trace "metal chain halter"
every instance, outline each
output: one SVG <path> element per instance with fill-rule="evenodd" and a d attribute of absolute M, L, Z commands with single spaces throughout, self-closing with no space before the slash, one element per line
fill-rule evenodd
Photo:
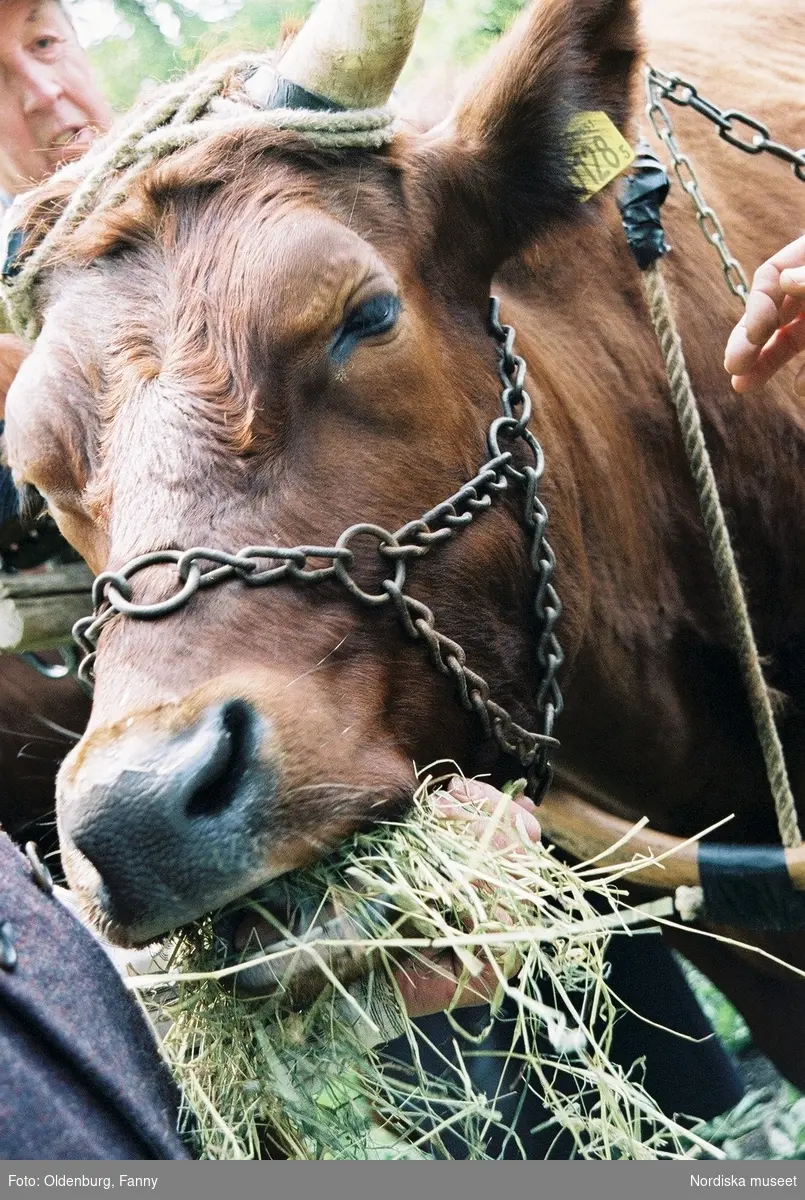
<path fill-rule="evenodd" d="M 681 149 L 676 139 L 668 110 L 663 101 L 667 101 L 681 107 L 689 107 L 717 126 L 719 136 L 731 145 L 751 155 L 767 153 L 791 166 L 797 179 L 805 183 L 805 148 L 796 151 L 771 139 L 769 129 L 760 121 L 736 109 L 722 109 L 700 96 L 694 84 L 676 74 L 668 74 L 648 66 L 646 71 L 647 115 L 657 136 L 669 152 L 677 179 L 694 204 L 698 223 L 705 238 L 718 252 L 727 284 L 732 293 L 746 303 L 749 288 L 746 275 L 740 263 L 729 250 L 721 221 L 703 196 L 692 161 Z M 741 130 L 748 131 L 749 136 L 743 136 Z"/>
<path fill-rule="evenodd" d="M 659 88 L 663 98 L 681 107 L 690 107 L 716 125 L 720 137 L 731 145 L 751 155 L 767 153 L 791 166 L 795 175 L 801 182 L 805 182 L 805 147 L 797 151 L 771 139 L 768 127 L 757 119 L 737 109 L 722 109 L 699 95 L 697 88 L 689 81 L 676 74 L 668 74 L 649 66 L 648 70 L 650 81 Z M 749 137 L 741 136 L 740 129 L 748 130 Z"/>
<path fill-rule="evenodd" d="M 186 606 L 198 591 L 236 578 L 251 588 L 287 582 L 295 584 L 338 583 L 359 603 L 374 609 L 392 605 L 407 636 L 423 642 L 435 669 L 453 679 L 461 706 L 478 715 L 487 737 L 493 737 L 503 752 L 515 756 L 526 769 L 526 794 L 538 803 L 551 783 L 552 772 L 548 759 L 549 749 L 558 745 L 552 730 L 564 704 L 557 677 L 564 656 L 554 630 L 562 608 L 552 581 L 556 559 L 545 536 L 548 514 L 538 492 L 544 469 L 543 449 L 528 428 L 532 412 L 531 398 L 525 388 L 526 362 L 514 352 L 515 329 L 501 323 L 499 300 L 491 298 L 490 333 L 498 346 L 503 415 L 493 420 L 488 432 L 489 459 L 475 477 L 439 505 L 392 533 L 370 522 L 354 524 L 344 531 L 333 546 L 249 546 L 233 554 L 210 548 L 156 551 L 135 557 L 116 572 L 102 572 L 93 583 L 93 615 L 77 621 L 72 634 L 85 655 L 78 671 L 79 680 L 91 685 L 98 641 L 103 628 L 117 615 L 140 620 L 158 620 Z M 535 612 L 538 632 L 538 682 L 536 702 L 541 727 L 537 733 L 524 729 L 491 697 L 488 682 L 468 667 L 463 647 L 438 630 L 432 610 L 405 592 L 408 565 L 454 537 L 512 486 L 524 493 L 524 520 L 531 537 L 530 561 L 536 576 Z M 350 544 L 361 535 L 375 539 L 384 569 L 390 571 L 375 593 L 365 590 L 353 576 L 354 554 Z M 174 566 L 178 585 L 175 594 L 158 603 L 146 604 L 133 600 L 132 579 L 143 570 L 162 565 Z M 526 446 L 530 461 L 521 467 L 515 465 L 513 449 L 518 440 Z"/>

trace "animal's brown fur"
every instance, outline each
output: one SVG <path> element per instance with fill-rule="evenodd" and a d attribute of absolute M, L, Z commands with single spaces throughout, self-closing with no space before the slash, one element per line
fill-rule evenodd
<path fill-rule="evenodd" d="M 453 119 L 424 136 L 402 135 L 387 154 L 338 156 L 312 152 L 290 134 L 213 139 L 154 168 L 124 207 L 87 225 L 69 251 L 92 270 L 67 265 L 55 275 L 48 327 L 16 387 L 10 438 L 17 472 L 45 492 L 65 532 L 97 570 L 160 546 L 327 543 L 357 519 L 395 528 L 446 496 L 476 471 L 499 399 L 494 350 L 484 327 L 491 275 L 529 363 L 537 431 L 547 450 L 546 480 L 568 658 L 559 770 L 603 805 L 685 835 L 733 810 L 735 840 L 775 840 L 772 807 L 635 267 L 624 242 L 612 192 L 581 210 L 569 187 L 563 132 L 570 106 L 606 109 L 631 133 L 638 40 L 630 0 L 545 0 L 529 13 Z M 283 772 L 271 869 L 285 868 L 369 815 L 366 787 L 380 802 L 397 800 L 412 785 L 411 761 L 451 756 L 467 770 L 512 774 L 388 613 L 365 613 L 333 589 L 250 591 L 230 585 L 199 597 L 181 614 L 155 626 L 123 621 L 103 634 L 91 730 L 62 773 L 63 806 L 74 809 L 108 747 L 125 744 L 127 721 L 149 738 L 192 723 L 205 706 L 227 695 L 245 696 L 273 721 L 274 741 L 262 749 Z M 739 312 L 678 188 L 665 211 L 673 251 L 666 268 L 771 683 L 790 698 L 781 726 L 796 793 L 805 784 L 805 551 L 799 502 L 805 465 L 805 416 L 785 374 L 757 396 L 735 398 L 721 364 L 723 345 Z M 513 498 L 410 570 L 410 585 L 518 719 L 534 724 L 534 636 L 526 545 Z M 799 2 L 727 4 L 676 0 L 645 11 L 655 63 L 691 76 L 717 101 L 749 109 L 792 146 L 805 143 L 795 47 L 805 31 Z M 742 159 L 695 116 L 673 110 L 681 141 L 694 157 L 704 192 L 726 224 L 732 247 L 750 270 L 798 232 L 804 195 L 778 162 Z M 365 289 L 399 289 L 405 308 L 395 336 L 362 347 L 336 371 L 326 347 L 346 308 Z M 805 1039 L 767 1032 L 767 1046 L 792 1078 L 805 1079 Z M 761 976 L 745 964 L 728 987 L 738 1003 Z M 160 595 L 163 582 L 145 580 L 143 594 Z M 351 788 L 347 820 L 335 799 Z M 777 982 L 801 1006 L 801 987 Z M 73 853 L 74 883 L 87 880 Z M 357 570 L 373 569 L 368 547 Z M 55 201 L 44 192 L 39 219 Z"/>
<path fill-rule="evenodd" d="M 55 802 L 54 777 L 65 756 L 79 738 L 85 726 L 90 702 L 73 680 L 51 681 L 37 674 L 33 667 L 20 658 L 0 655 L 0 827 L 21 842 L 34 838 L 49 850 L 55 846 Z"/>

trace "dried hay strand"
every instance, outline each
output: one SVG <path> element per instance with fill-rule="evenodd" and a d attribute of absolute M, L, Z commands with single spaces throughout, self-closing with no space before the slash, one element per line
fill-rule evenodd
<path fill-rule="evenodd" d="M 502 802 L 478 840 L 479 805 L 462 801 L 459 818 L 445 819 L 438 780 L 428 779 L 419 788 L 410 818 L 352 836 L 335 855 L 276 884 L 185 932 L 163 955 L 164 970 L 128 980 L 143 996 L 152 1019 L 168 1025 L 163 1048 L 184 1091 L 195 1151 L 206 1159 L 285 1157 L 296 1159 L 449 1158 L 444 1131 L 459 1138 L 467 1158 L 484 1159 L 490 1130 L 503 1127 L 498 1095 L 485 1096 L 474 1088 L 466 1062 L 477 1043 L 447 1011 L 455 1036 L 455 1062 L 441 1053 L 441 1078 L 429 1077 L 422 1066 L 423 1049 L 437 1050 L 404 1012 L 398 982 L 400 970 L 415 968 L 436 951 L 449 951 L 460 966 L 462 986 L 491 967 L 496 983 L 491 1020 L 507 996 L 517 1012 L 506 1065 L 515 1071 L 523 1102 L 531 1092 L 548 1107 L 557 1136 L 567 1130 L 575 1157 L 591 1159 L 657 1159 L 721 1153 L 660 1112 L 641 1084 L 639 1065 L 627 1072 L 609 1059 L 619 1004 L 607 986 L 605 952 L 611 934 L 628 934 L 636 919 L 619 884 L 631 864 L 567 866 L 549 847 L 531 842 L 520 830 L 520 845 L 497 850 L 493 835 L 507 801 Z M 266 921 L 282 941 L 267 948 L 251 946 L 233 962 L 230 943 L 221 931 L 244 917 L 244 907 Z M 404 1035 L 414 1067 L 390 1063 L 371 1044 Z M 272 993 L 253 996 L 240 984 L 279 981 Z M 511 1128 L 505 1135 L 526 1156 Z"/>

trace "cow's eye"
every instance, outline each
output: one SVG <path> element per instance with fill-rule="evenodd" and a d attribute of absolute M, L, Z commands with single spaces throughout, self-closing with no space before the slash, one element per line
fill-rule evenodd
<path fill-rule="evenodd" d="M 396 295 L 389 293 L 377 295 L 359 305 L 350 312 L 336 332 L 331 345 L 331 355 L 339 364 L 346 360 L 361 340 L 379 335 L 388 331 L 396 324 L 400 311 L 400 300 Z"/>

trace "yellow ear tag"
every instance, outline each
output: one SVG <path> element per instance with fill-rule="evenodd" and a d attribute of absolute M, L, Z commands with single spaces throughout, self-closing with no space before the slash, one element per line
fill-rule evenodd
<path fill-rule="evenodd" d="M 606 113 L 600 111 L 577 113 L 568 125 L 568 131 L 571 137 L 572 175 L 573 181 L 584 194 L 580 197 L 584 202 L 593 196 L 633 163 L 636 157 L 633 150 Z"/>

